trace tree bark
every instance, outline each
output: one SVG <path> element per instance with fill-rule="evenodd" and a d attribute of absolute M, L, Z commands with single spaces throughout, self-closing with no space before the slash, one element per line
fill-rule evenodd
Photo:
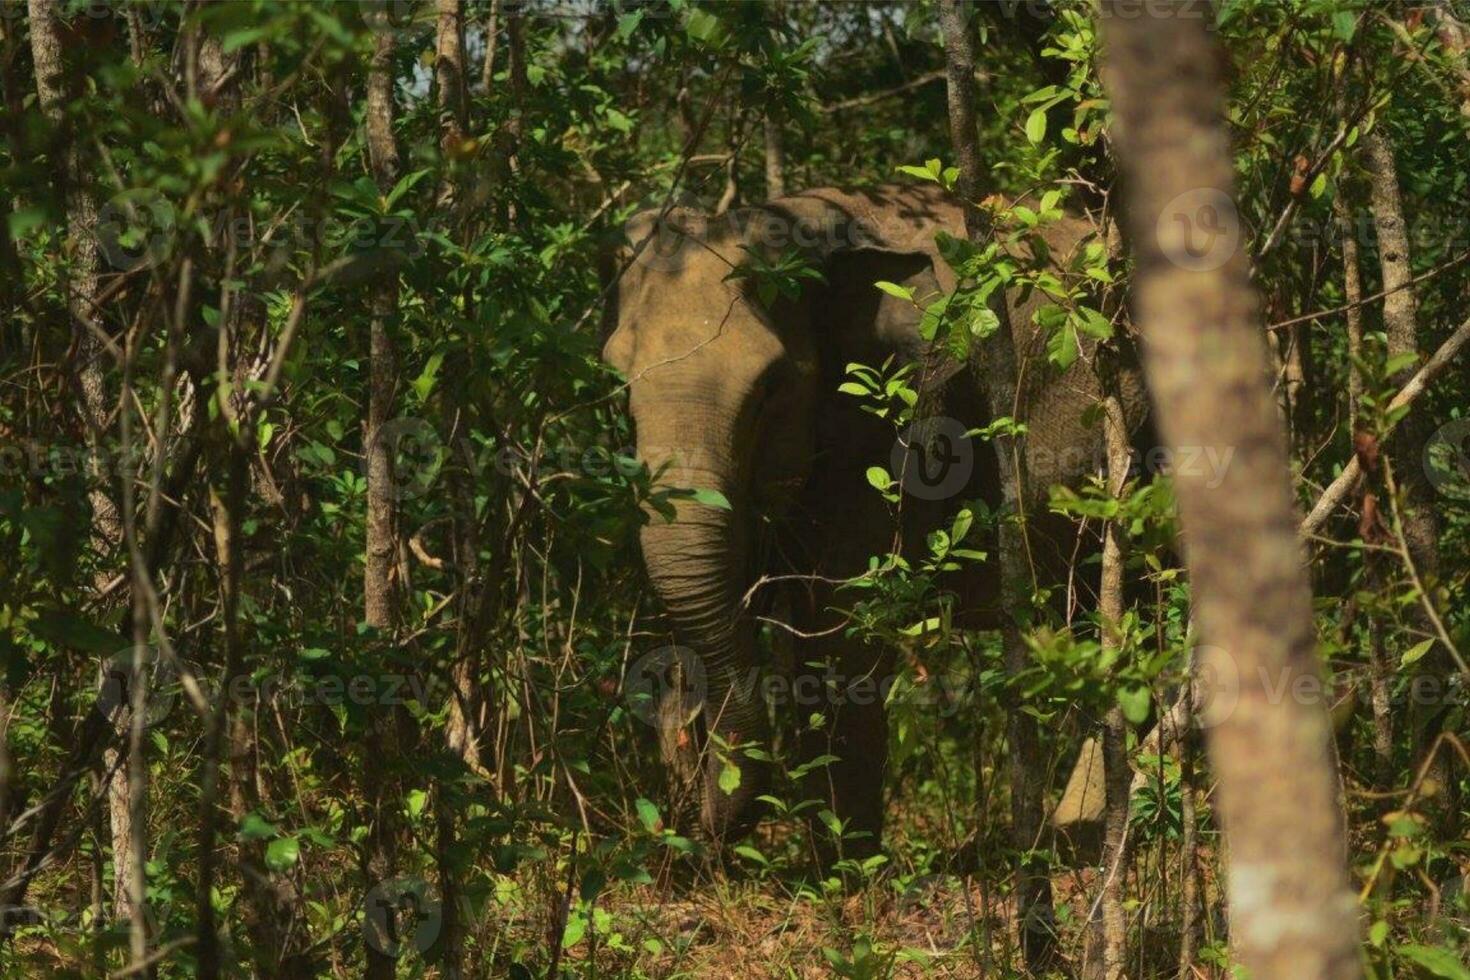
<path fill-rule="evenodd" d="M 388 324 L 399 302 L 396 269 L 372 293 L 369 323 L 369 397 L 364 436 L 367 465 L 367 508 L 364 623 L 384 633 L 392 630 L 395 616 L 392 572 L 399 549 L 394 524 L 393 441 L 382 434 L 392 414 L 396 383 L 393 345 Z M 396 867 L 396 805 L 382 765 L 393 742 L 393 706 L 387 704 L 367 717 L 364 762 L 365 793 L 371 810 L 371 828 L 364 846 L 368 891 L 393 877 Z M 387 194 L 397 179 L 399 154 L 393 129 L 393 101 L 395 36 L 384 9 L 373 10 L 374 45 L 366 85 L 366 138 L 370 167 L 381 192 Z M 446 147 L 456 145 L 462 138 L 462 30 L 458 0 L 439 0 L 435 71 Z M 365 976 L 372 980 L 390 980 L 395 974 L 395 959 L 372 943 L 367 943 Z"/>
<path fill-rule="evenodd" d="M 1044 970 L 1055 950 L 1055 928 L 1049 875 L 1045 862 L 1033 856 L 1042 825 L 1042 773 L 1035 719 L 1021 710 L 1008 711 L 1009 765 L 1013 843 L 1018 853 L 1017 896 L 1023 954 L 1029 969 Z M 960 0 L 940 0 L 939 19 L 944 38 L 948 91 L 949 127 L 959 169 L 957 190 L 965 208 L 966 234 L 972 243 L 983 243 L 992 235 L 989 221 L 977 205 L 980 186 L 980 166 L 974 100 L 975 54 L 970 5 Z M 1022 448 L 1008 434 L 994 437 L 1003 501 L 1003 515 L 998 528 L 998 549 L 1005 608 L 1022 611 L 1030 605 L 1023 507 L 1026 486 Z M 1017 360 L 1003 290 L 996 290 L 990 305 L 999 325 L 980 345 L 976 354 L 992 420 L 1016 412 Z M 1026 669 L 1030 660 L 1018 622 L 1008 618 L 1001 631 L 1006 671 L 1013 676 Z"/>
<path fill-rule="evenodd" d="M 68 83 L 63 62 L 63 46 L 58 0 L 29 0 L 29 27 L 38 103 L 54 130 L 52 146 L 60 151 L 59 170 L 67 217 L 67 254 L 64 283 L 73 354 L 70 384 L 79 396 L 78 405 L 88 447 L 86 469 L 88 500 L 92 510 L 91 543 L 99 565 L 93 584 L 101 592 L 110 578 L 109 559 L 122 543 L 122 523 L 102 462 L 106 455 L 104 437 L 110 417 L 102 362 L 103 344 L 86 325 L 98 320 L 95 302 L 99 287 L 99 249 L 96 234 L 97 208 L 84 179 L 81 153 L 65 111 Z M 132 811 L 128 772 L 119 745 L 109 744 L 102 754 L 101 775 L 105 783 L 114 874 L 111 909 L 116 921 L 130 920 L 134 914 L 126 870 L 134 865 Z M 127 736 L 126 712 L 118 712 L 118 736 Z"/>
<path fill-rule="evenodd" d="M 1393 150 L 1380 125 L 1364 135 L 1364 146 L 1369 177 L 1370 205 L 1377 231 L 1379 260 L 1382 274 L 1383 314 L 1389 357 L 1419 353 L 1417 299 L 1412 284 L 1411 254 Z M 1403 522 L 1407 546 L 1420 572 L 1437 578 L 1439 523 L 1433 504 L 1433 493 L 1419 463 L 1427 433 L 1423 414 L 1405 417 L 1388 448 L 1397 461 L 1405 507 Z M 1391 379 L 1400 387 L 1413 375 L 1414 365 L 1407 366 Z"/>
<path fill-rule="evenodd" d="M 1136 256 L 1135 316 L 1144 340 L 1144 367 L 1162 435 L 1170 447 L 1234 448 L 1234 463 L 1215 479 L 1182 470 L 1174 478 L 1203 665 L 1231 682 L 1206 705 L 1205 718 L 1227 844 L 1232 939 L 1241 964 L 1257 977 L 1350 978 L 1360 977 L 1356 909 L 1341 862 L 1343 835 L 1329 750 L 1330 722 L 1318 700 L 1274 695 L 1301 681 L 1319 683 L 1310 589 L 1298 542 L 1285 441 L 1271 394 L 1258 305 L 1245 256 L 1237 244 L 1222 264 L 1191 262 L 1190 222 L 1204 200 L 1212 201 L 1219 219 L 1238 230 L 1229 142 L 1223 123 L 1223 59 L 1195 5 L 1151 4 L 1147 17 L 1129 0 L 1109 0 L 1102 16 L 1111 67 L 1108 80 L 1117 115 L 1114 133 L 1131 204 L 1127 210 Z"/>
<path fill-rule="evenodd" d="M 1100 975 L 1107 980 L 1119 980 L 1126 971 L 1128 927 L 1125 909 L 1130 851 L 1128 833 L 1131 773 L 1128 761 L 1126 720 L 1120 707 L 1114 705 L 1105 716 L 1103 736 L 1105 811 L 1102 869 L 1103 883 L 1100 903 L 1102 934 Z M 1117 631 L 1124 615 L 1123 579 L 1123 552 L 1120 529 L 1116 520 L 1105 523 L 1098 611 L 1103 649 L 1117 651 L 1121 645 Z M 1106 481 L 1112 496 L 1121 497 L 1125 491 L 1130 460 L 1130 449 L 1126 419 L 1121 402 L 1110 379 L 1105 379 L 1103 417 L 1107 464 Z"/>
<path fill-rule="evenodd" d="M 467 102 L 464 82 L 465 78 L 463 18 L 460 0 L 437 0 L 437 14 L 435 76 L 442 139 L 446 148 L 455 147 L 464 140 L 467 129 Z"/>
<path fill-rule="evenodd" d="M 786 194 L 784 137 L 780 112 L 778 108 L 767 108 L 764 118 L 765 169 L 766 195 L 768 199 L 780 198 Z"/>
<path fill-rule="evenodd" d="M 1378 232 L 1378 250 L 1384 290 L 1383 313 L 1389 356 L 1419 355 L 1418 306 L 1412 279 L 1412 257 L 1393 150 L 1381 122 L 1364 136 L 1372 215 Z M 1407 415 L 1385 447 L 1398 477 L 1403 543 L 1419 577 L 1431 591 L 1439 579 L 1439 544 L 1440 526 L 1434 492 L 1421 461 L 1429 432 L 1428 417 L 1421 413 Z M 1441 821 L 1452 835 L 1458 829 L 1451 825 L 1459 812 L 1457 786 L 1449 753 L 1439 753 L 1433 761 L 1432 776 L 1445 790 L 1435 802 Z M 1447 708 L 1443 705 L 1426 705 L 1415 702 L 1411 707 L 1410 728 L 1419 734 L 1414 756 L 1416 760 L 1435 743 Z M 1447 651 L 1437 643 L 1419 669 L 1443 682 L 1454 672 Z M 1414 364 L 1403 369 L 1391 380 L 1402 386 L 1414 374 Z M 1421 624 L 1429 626 L 1427 617 L 1420 617 Z"/>
<path fill-rule="evenodd" d="M 1345 189 L 1340 189 L 1333 202 L 1335 218 L 1342 236 L 1341 245 L 1343 264 L 1345 313 L 1349 359 L 1348 392 L 1348 414 L 1350 430 L 1355 429 L 1361 404 L 1362 377 L 1355 364 L 1362 357 L 1363 329 L 1361 304 L 1363 295 L 1358 227 L 1354 219 L 1352 209 L 1345 196 Z"/>

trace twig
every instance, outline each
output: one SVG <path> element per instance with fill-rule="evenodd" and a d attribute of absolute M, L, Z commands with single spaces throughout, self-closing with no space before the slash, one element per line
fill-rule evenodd
<path fill-rule="evenodd" d="M 1466 319 L 1393 398 L 1388 407 L 1388 414 L 1412 404 L 1470 340 L 1470 319 Z M 1337 478 L 1326 488 L 1299 527 L 1299 533 L 1305 537 L 1317 534 L 1337 507 L 1353 492 L 1362 476 L 1361 466 L 1355 454 Z"/>

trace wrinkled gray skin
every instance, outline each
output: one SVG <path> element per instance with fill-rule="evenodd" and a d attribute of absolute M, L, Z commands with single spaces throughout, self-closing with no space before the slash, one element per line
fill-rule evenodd
<path fill-rule="evenodd" d="M 826 713 L 826 725 L 805 737 L 804 753 L 837 755 L 840 761 L 816 769 L 807 788 L 864 836 L 847 844 L 845 854 L 867 853 L 879 846 L 887 733 L 876 683 L 893 672 L 890 652 L 844 638 L 842 607 L 855 599 L 827 582 L 859 574 L 898 540 L 906 554 L 923 552 L 923 535 L 968 497 L 1000 502 L 992 450 L 975 441 L 972 477 L 947 500 L 930 501 L 905 493 L 899 525 L 864 475 L 869 465 L 889 466 L 895 433 L 890 423 L 860 411 L 858 398 L 836 392 L 849 361 L 870 365 L 926 358 L 914 307 L 873 287 L 877 279 L 908 285 L 920 301 L 953 287 L 953 275 L 934 249 L 936 231 L 964 237 L 962 212 L 938 191 L 885 187 L 857 194 L 821 188 L 713 219 L 682 209 L 641 214 L 625 229 L 630 248 L 644 247 L 619 281 L 604 358 L 629 379 L 629 398 L 640 458 L 666 485 L 718 490 L 732 503 L 730 510 L 681 501 L 674 521 L 652 515 L 640 538 L 647 569 L 678 639 L 702 658 L 708 681 L 702 725 L 730 744 L 769 745 L 768 710 L 761 693 L 744 686 L 756 661 L 755 622 L 746 594 L 762 574 L 805 576 L 786 588 L 781 614 L 795 629 L 796 713 L 801 729 L 815 711 Z M 1011 319 L 1025 378 L 1021 415 L 1031 427 L 1027 442 L 1035 486 L 1071 481 L 1101 460 L 1100 432 L 1081 423 L 1084 410 L 1098 399 L 1098 382 L 1085 357 L 1063 375 L 1048 365 L 1032 315 L 1038 298 L 1012 299 Z M 768 791 L 768 765 L 736 754 L 740 785 L 728 794 L 716 785 L 726 761 L 699 735 L 681 741 L 704 753 L 701 822 L 713 839 L 728 841 L 748 831 L 758 815 L 757 796 Z M 972 427 L 986 422 L 976 368 L 929 355 L 920 414 L 951 416 Z M 827 281 L 806 283 L 800 297 L 762 305 L 750 280 L 726 277 L 749 256 L 742 245 L 770 258 L 798 246 Z M 997 583 L 989 564 L 955 586 L 961 620 L 994 624 Z M 1044 576 L 1059 574 L 1073 546 L 1072 530 L 1040 520 L 1033 534 L 1033 560 Z M 1063 267 L 1089 226 L 1070 218 L 1045 232 L 1054 263 Z M 824 690 L 825 672 L 802 665 L 828 662 L 850 688 L 839 698 Z"/>

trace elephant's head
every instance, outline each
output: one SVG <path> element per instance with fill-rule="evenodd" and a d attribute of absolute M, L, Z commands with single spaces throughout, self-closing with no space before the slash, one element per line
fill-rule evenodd
<path fill-rule="evenodd" d="M 718 746 L 766 739 L 765 705 L 749 683 L 754 662 L 754 627 L 740 607 L 750 581 L 755 521 L 786 504 L 803 485 L 813 460 L 814 406 L 819 395 L 819 360 L 811 313 L 826 287 L 789 269 L 762 276 L 758 270 L 799 254 L 807 267 L 826 273 L 838 254 L 869 251 L 928 255 L 939 226 L 958 231 L 959 213 L 936 195 L 909 191 L 859 195 L 816 190 L 713 218 L 679 208 L 645 213 L 631 220 L 626 232 L 632 256 L 616 288 L 615 326 L 605 345 L 604 358 L 627 377 L 639 456 L 663 486 L 717 491 L 731 506 L 719 506 L 715 497 L 677 499 L 675 520 L 653 515 L 642 533 L 642 548 L 652 583 L 668 611 L 679 642 L 701 656 L 706 673 L 705 730 L 719 736 L 706 754 L 702 819 L 707 833 L 723 839 L 746 831 L 755 815 L 752 801 L 766 789 L 764 766 L 740 753 L 724 759 Z M 742 775 L 733 793 L 718 789 L 720 773 L 734 763 Z M 793 280 L 810 286 L 797 294 Z"/>

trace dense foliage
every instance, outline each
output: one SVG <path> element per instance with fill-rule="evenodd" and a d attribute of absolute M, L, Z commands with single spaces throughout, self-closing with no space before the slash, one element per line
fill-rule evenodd
<path fill-rule="evenodd" d="M 1120 495 L 1102 477 L 1051 498 L 1095 536 L 1111 520 L 1127 538 L 1128 610 L 1105 630 L 1091 595 L 1039 596 L 1021 611 L 1033 666 L 1008 674 L 996 635 L 952 626 L 940 573 L 978 558 L 980 528 L 1006 518 L 978 505 L 932 535 L 926 563 L 875 555 L 850 633 L 897 644 L 886 855 L 819 872 L 789 748 L 803 719 L 779 718 L 773 816 L 730 853 L 715 855 L 674 817 L 654 729 L 624 677 L 669 638 L 638 558 L 638 529 L 671 495 L 636 463 L 618 375 L 600 361 L 609 258 L 630 215 L 675 200 L 707 208 L 766 197 L 765 119 L 783 134 L 786 188 L 953 181 L 942 53 L 932 5 L 915 3 L 466 2 L 459 74 L 441 72 L 442 3 L 58 1 L 60 101 L 39 95 L 32 6 L 4 2 L 0 327 L 0 800 L 5 976 L 102 975 L 138 959 L 116 829 L 131 803 L 146 882 L 146 942 L 158 976 L 195 975 L 206 908 L 235 975 L 288 961 L 299 976 L 361 976 L 374 949 L 409 976 L 1006 975 L 1018 970 L 1004 745 L 1008 710 L 1039 719 L 1049 807 L 1106 712 L 1121 705 L 1144 783 L 1132 799 L 1127 887 L 1135 976 L 1174 976 L 1183 932 L 1200 975 L 1229 976 L 1228 911 L 1207 766 L 1194 737 L 1166 749 L 1145 741 L 1190 670 L 1189 585 L 1176 550 L 1167 466 L 1146 459 Z M 1373 976 L 1468 977 L 1466 670 L 1470 511 L 1466 361 L 1451 364 L 1408 412 L 1388 405 L 1406 379 L 1466 317 L 1470 197 L 1470 36 L 1455 3 L 1225 0 L 1208 10 L 1231 61 L 1229 111 L 1239 190 L 1304 514 L 1353 456 L 1379 461 L 1367 487 L 1308 541 L 1328 704 L 1335 722 L 1353 869 Z M 1071 208 L 1098 225 L 1095 247 L 1064 282 L 1006 257 L 956 250 L 975 276 L 1046 293 L 1049 367 L 1128 351 L 1127 262 L 1110 228 L 1118 198 L 1094 9 L 1063 2 L 981 5 L 979 111 L 988 209 L 1012 245 Z M 373 319 L 390 282 L 391 420 L 376 435 L 393 448 L 392 622 L 369 627 L 364 616 Z M 1368 140 L 1390 149 L 1410 246 L 1417 337 L 1406 352 L 1385 322 Z M 1079 963 L 1105 868 L 1089 826 L 1046 829 L 1034 850 L 1051 867 L 1063 953 Z M 381 50 L 388 50 L 397 172 L 385 183 L 371 162 L 366 81 Z M 915 401 L 894 365 L 865 365 L 846 382 L 875 411 L 904 424 Z M 121 703 L 135 649 L 152 678 L 146 724 L 133 724 Z M 979 313 L 954 327 L 960 357 L 987 327 Z M 800 290 L 801 265 L 743 271 Z M 884 460 L 872 460 L 874 492 L 899 499 Z M 1429 510 L 1433 556 L 1408 546 Z M 774 663 L 787 640 L 769 627 L 760 641 Z M 1345 242 L 1363 281 L 1344 284 Z"/>

